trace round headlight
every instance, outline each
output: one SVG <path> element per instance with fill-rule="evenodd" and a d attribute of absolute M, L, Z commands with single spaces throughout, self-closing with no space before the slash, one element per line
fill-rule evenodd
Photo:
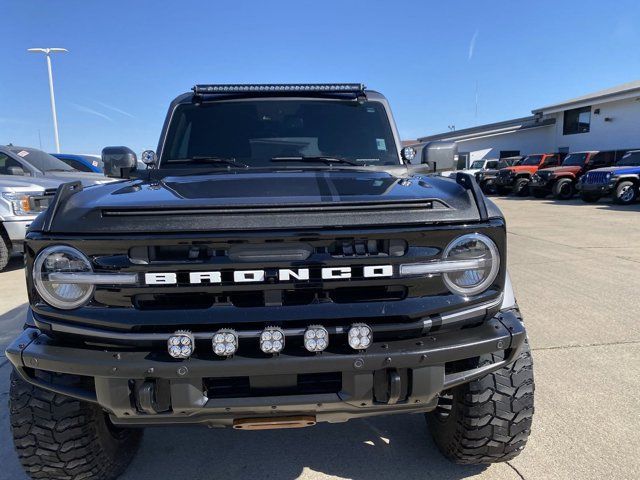
<path fill-rule="evenodd" d="M 95 288 L 93 284 L 70 283 L 60 283 L 49 278 L 51 274 L 60 273 L 89 273 L 93 271 L 91 264 L 87 257 L 75 248 L 60 245 L 45 248 L 36 258 L 33 269 L 33 279 L 37 291 L 44 301 L 56 308 L 68 310 L 80 307 L 92 297 Z"/>
<path fill-rule="evenodd" d="M 453 240 L 446 248 L 444 254 L 444 261 L 477 261 L 478 267 L 466 270 L 444 273 L 443 278 L 446 285 L 453 293 L 468 296 L 477 294 L 487 289 L 493 282 L 498 275 L 500 264 L 500 256 L 496 245 L 491 239 L 484 235 L 475 233 L 464 235 Z"/>

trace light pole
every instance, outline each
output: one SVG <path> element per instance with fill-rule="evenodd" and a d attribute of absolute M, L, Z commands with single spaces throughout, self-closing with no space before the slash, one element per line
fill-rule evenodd
<path fill-rule="evenodd" d="M 27 51 L 34 53 L 44 53 L 47 61 L 49 85 L 51 106 L 53 119 L 54 132 L 56 152 L 60 154 L 60 148 L 58 130 L 57 118 L 52 74 L 51 57 L 50 58 L 51 53 L 66 52 L 69 50 L 62 48 L 31 48 Z"/>

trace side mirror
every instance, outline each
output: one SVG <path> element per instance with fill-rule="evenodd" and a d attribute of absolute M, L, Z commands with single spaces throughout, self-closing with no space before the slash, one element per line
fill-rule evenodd
<path fill-rule="evenodd" d="M 428 164 L 433 172 L 447 170 L 454 170 L 458 160 L 457 142 L 441 141 L 435 141 L 425 144 L 422 150 L 421 163 L 424 164 Z"/>
<path fill-rule="evenodd" d="M 155 152 L 151 150 L 146 150 L 142 152 L 141 157 L 142 162 L 149 168 L 154 168 L 157 164 L 157 156 Z"/>
<path fill-rule="evenodd" d="M 23 168 L 18 166 L 9 166 L 7 169 L 7 173 L 8 175 L 17 176 L 26 176 L 27 174 Z"/>
<path fill-rule="evenodd" d="M 104 172 L 106 176 L 114 178 L 129 178 L 130 174 L 137 170 L 137 158 L 135 153 L 127 147 L 119 146 L 113 147 L 105 147 L 102 151 L 102 161 L 104 165 Z"/>

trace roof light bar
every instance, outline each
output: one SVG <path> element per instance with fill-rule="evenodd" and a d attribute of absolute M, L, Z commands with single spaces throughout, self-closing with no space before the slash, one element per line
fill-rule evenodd
<path fill-rule="evenodd" d="M 192 89 L 196 95 L 209 94 L 221 94 L 266 93 L 334 93 L 363 94 L 366 87 L 361 83 L 341 83 L 339 84 L 225 84 L 207 84 L 195 85 Z"/>

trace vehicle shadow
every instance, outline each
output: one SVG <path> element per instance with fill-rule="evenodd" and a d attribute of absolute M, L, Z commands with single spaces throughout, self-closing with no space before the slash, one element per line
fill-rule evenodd
<path fill-rule="evenodd" d="M 9 272 L 18 270 L 24 268 L 24 262 L 23 255 L 21 254 L 19 255 L 15 255 L 10 258 L 8 263 L 6 267 L 0 273 Z"/>
<path fill-rule="evenodd" d="M 213 430 L 201 427 L 146 428 L 142 446 L 136 458 L 121 480 L 166 479 L 168 471 L 172 478 L 179 471 L 180 478 L 191 478 L 201 480 L 217 478 L 260 479 L 268 478 L 287 479 L 316 476 L 315 472 L 326 475 L 362 480 L 398 478 L 409 479 L 462 479 L 482 473 L 488 466 L 460 466 L 447 461 L 439 452 L 431 438 L 422 415 L 409 415 L 405 414 L 351 421 L 339 424 L 321 424 L 307 429 L 244 432 L 229 429 Z"/>
<path fill-rule="evenodd" d="M 0 314 L 0 358 L 4 358 L 4 351 L 8 344 L 22 331 L 25 322 L 28 306 L 27 302 L 20 305 Z"/>

